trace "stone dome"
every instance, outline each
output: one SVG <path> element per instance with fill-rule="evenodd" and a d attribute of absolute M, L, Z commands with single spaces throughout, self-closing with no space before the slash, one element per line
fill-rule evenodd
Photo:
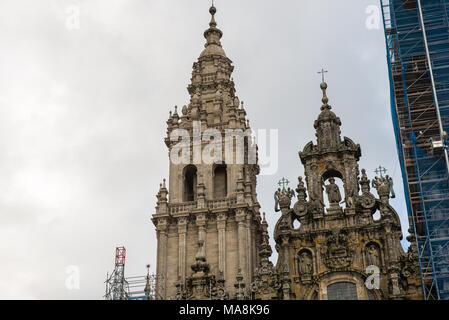
<path fill-rule="evenodd" d="M 201 57 L 209 55 L 220 55 L 224 57 L 226 57 L 226 56 L 225 52 L 221 46 L 214 44 L 209 44 L 202 52 L 200 55 L 200 57 Z"/>

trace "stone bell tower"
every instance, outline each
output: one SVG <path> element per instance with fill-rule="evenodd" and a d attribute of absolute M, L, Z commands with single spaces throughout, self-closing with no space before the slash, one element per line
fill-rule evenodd
<path fill-rule="evenodd" d="M 233 70 L 232 62 L 226 55 L 221 45 L 222 31 L 218 30 L 215 18 L 216 9 L 212 5 L 210 9 L 211 19 L 208 29 L 203 33 L 206 40 L 205 48 L 193 66 L 191 82 L 188 86 L 190 102 L 182 107 L 180 116 L 176 107 L 167 122 L 167 136 L 165 140 L 169 153 L 169 183 L 162 183 L 158 194 L 156 212 L 152 218 L 157 231 L 157 259 L 158 289 L 163 299 L 218 299 L 248 296 L 250 284 L 253 279 L 254 271 L 259 262 L 259 245 L 262 241 L 263 231 L 256 191 L 256 177 L 259 172 L 257 161 L 257 147 L 253 141 L 243 102 L 239 102 L 231 75 Z"/>

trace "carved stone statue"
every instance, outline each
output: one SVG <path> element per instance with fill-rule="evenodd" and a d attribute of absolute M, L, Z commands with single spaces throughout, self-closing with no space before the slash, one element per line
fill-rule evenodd
<path fill-rule="evenodd" d="M 298 185 L 296 189 L 296 190 L 298 197 L 298 201 L 300 201 L 304 202 L 306 199 L 307 198 L 306 189 L 304 185 L 304 183 L 301 176 L 299 176 L 298 179 Z"/>
<path fill-rule="evenodd" d="M 346 201 L 345 199 L 346 205 L 349 209 L 350 208 L 354 206 L 354 190 L 352 189 L 350 189 L 347 194 L 346 197 Z"/>
<path fill-rule="evenodd" d="M 378 194 L 382 197 L 387 198 L 391 196 L 391 198 L 395 198 L 395 193 L 393 187 L 393 182 L 392 178 L 387 175 L 384 177 L 375 177 L 372 182 L 372 186 L 377 189 Z"/>
<path fill-rule="evenodd" d="M 390 276 L 390 282 L 389 286 L 390 294 L 394 296 L 395 295 L 400 295 L 401 293 L 399 282 L 399 277 L 396 273 L 392 273 Z"/>
<path fill-rule="evenodd" d="M 379 267 L 380 265 L 379 252 L 376 245 L 374 244 L 370 244 L 366 249 L 366 254 L 367 264 L 370 265 L 374 265 Z"/>
<path fill-rule="evenodd" d="M 313 271 L 313 262 L 310 253 L 304 251 L 300 254 L 299 259 L 299 270 L 301 275 L 312 275 Z"/>
<path fill-rule="evenodd" d="M 342 199 L 339 189 L 339 187 L 335 184 L 335 180 L 332 176 L 329 180 L 329 184 L 327 185 L 326 186 L 326 190 L 328 197 L 329 203 L 334 203 L 339 204 Z"/>
<path fill-rule="evenodd" d="M 387 175 L 386 177 L 390 187 L 390 190 L 391 198 L 395 198 L 395 193 L 393 187 L 393 179 L 389 176 Z"/>
<path fill-rule="evenodd" d="M 294 191 L 290 188 L 285 189 L 278 188 L 276 192 L 274 193 L 275 207 L 275 212 L 280 212 L 283 205 L 282 203 L 282 199 L 290 198 L 288 200 L 288 203 L 290 203 L 291 198 L 295 196 L 295 195 Z"/>
<path fill-rule="evenodd" d="M 275 212 L 279 212 L 280 211 L 279 206 L 279 198 L 281 194 L 281 188 L 277 188 L 279 189 L 274 193 L 275 206 L 274 208 Z"/>
<path fill-rule="evenodd" d="M 372 182 L 372 186 L 376 189 L 380 188 L 378 187 L 382 185 L 382 181 L 381 178 L 380 178 L 376 176 L 373 180 Z"/>
<path fill-rule="evenodd" d="M 308 204 L 308 205 L 310 212 L 319 214 L 323 212 L 324 204 L 322 200 L 314 193 L 313 192 L 310 196 L 310 200 Z"/>

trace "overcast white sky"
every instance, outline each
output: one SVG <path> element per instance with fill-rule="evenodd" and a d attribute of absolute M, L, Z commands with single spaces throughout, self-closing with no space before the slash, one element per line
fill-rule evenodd
<path fill-rule="evenodd" d="M 2 0 L 0 4 L 0 161 L 0 298 L 51 299 L 102 299 L 106 272 L 113 270 L 115 246 L 123 245 L 127 248 L 126 276 L 144 275 L 146 263 L 155 264 L 156 238 L 150 217 L 154 210 L 159 183 L 168 173 L 167 149 L 163 141 L 169 109 L 189 103 L 186 87 L 189 83 L 192 64 L 198 58 L 205 42 L 203 32 L 208 26 L 210 0 L 79 0 Z M 234 78 L 238 96 L 245 102 L 252 128 L 279 129 L 279 170 L 275 175 L 260 177 L 258 181 L 259 199 L 270 223 L 270 237 L 278 214 L 273 213 L 273 193 L 280 178 L 285 177 L 296 184 L 297 176 L 304 173 L 297 154 L 308 141 L 315 140 L 313 125 L 321 105 L 320 77 L 316 72 L 323 67 L 327 69 L 328 94 L 334 111 L 342 120 L 342 133 L 362 145 L 361 164 L 372 178 L 374 169 L 381 164 L 394 176 L 397 196 L 391 203 L 400 213 L 405 233 L 407 225 L 400 170 L 397 160 L 389 103 L 389 88 L 382 28 L 370 30 L 366 26 L 367 6 L 378 5 L 378 0 L 310 0 L 306 1 L 216 0 L 217 24 L 224 33 L 222 44 L 235 66 Z M 80 269 L 80 290 L 66 289 L 66 268 L 73 265 Z M 74 7 L 80 10 L 80 29 L 71 29 L 66 26 Z"/>

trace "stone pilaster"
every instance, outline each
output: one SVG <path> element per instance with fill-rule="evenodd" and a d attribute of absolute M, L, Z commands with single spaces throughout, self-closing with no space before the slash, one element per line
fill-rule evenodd
<path fill-rule="evenodd" d="M 167 291 L 167 241 L 168 241 L 167 232 L 168 226 L 166 218 L 159 218 L 157 221 L 157 228 L 156 226 L 158 241 L 158 254 L 157 269 L 158 281 L 157 285 L 158 291 L 165 299 Z"/>
<path fill-rule="evenodd" d="M 226 274 L 226 224 L 227 218 L 226 213 L 219 213 L 217 216 L 217 220 L 218 240 L 218 270 L 224 274 Z"/>
<path fill-rule="evenodd" d="M 252 266 L 254 265 L 253 261 L 252 246 L 253 239 L 252 238 L 251 224 L 252 220 L 252 216 L 251 212 L 248 212 L 246 216 L 246 220 L 247 248 L 246 257 L 247 255 L 247 260 L 246 262 L 248 267 L 247 274 L 247 279 L 245 279 L 248 289 L 250 286 L 251 281 L 252 283 L 252 272 L 253 274 Z"/>
<path fill-rule="evenodd" d="M 204 245 L 204 251 L 206 247 L 206 214 L 204 213 L 198 213 L 196 216 L 196 224 L 198 228 L 198 237 L 199 241 L 203 241 Z"/>
<path fill-rule="evenodd" d="M 243 281 L 246 283 L 248 277 L 247 258 L 247 241 L 246 218 L 246 214 L 245 209 L 238 209 L 236 213 L 236 220 L 238 227 L 238 256 L 239 268 L 243 277 Z"/>
<path fill-rule="evenodd" d="M 181 279 L 182 283 L 184 283 L 186 278 L 186 244 L 187 222 L 187 217 L 179 217 L 178 220 L 178 242 L 179 240 L 178 247 L 178 275 Z"/>

